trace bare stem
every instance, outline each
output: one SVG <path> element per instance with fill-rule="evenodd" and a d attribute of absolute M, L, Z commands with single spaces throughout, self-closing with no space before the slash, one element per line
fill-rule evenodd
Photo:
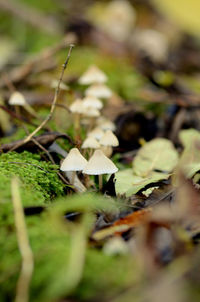
<path fill-rule="evenodd" d="M 29 289 L 33 271 L 34 267 L 34 261 L 32 251 L 29 242 L 26 226 L 23 208 L 21 202 L 19 190 L 19 184 L 17 178 L 13 178 L 11 184 L 12 195 L 12 199 L 14 210 L 14 216 L 15 220 L 16 232 L 18 244 L 22 259 L 22 265 L 21 270 L 17 284 L 15 302 L 29 302 Z"/>

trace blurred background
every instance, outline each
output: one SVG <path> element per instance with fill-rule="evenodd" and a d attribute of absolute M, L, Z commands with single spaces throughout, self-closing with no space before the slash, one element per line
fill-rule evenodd
<path fill-rule="evenodd" d="M 129 104 L 134 102 L 134 110 L 144 109 L 151 114 L 160 116 L 169 114 L 170 118 L 164 121 L 165 126 L 172 123 L 173 116 L 183 107 L 198 107 L 199 102 L 200 80 L 200 2 L 196 0 L 189 1 L 185 0 L 114 0 L 110 1 L 74 0 L 0 0 L 0 20 L 1 24 L 0 33 L 0 83 L 1 95 L 6 102 L 13 87 L 24 94 L 31 105 L 35 105 L 50 102 L 53 93 L 52 89 L 52 82 L 58 78 L 58 68 L 66 56 L 66 44 L 75 43 L 72 61 L 63 81 L 76 90 L 75 82 L 90 64 L 95 64 L 107 73 L 109 80 L 109 85 L 118 96 L 111 104 L 111 110 L 106 112 L 113 121 L 121 114 L 120 99 L 126 100 Z M 192 111 L 184 120 L 184 128 L 193 127 L 200 129 L 199 120 Z M 168 127 L 162 127 L 162 121 L 158 126 L 162 131 L 161 135 L 171 134 Z M 150 139 L 154 134 L 149 133 L 145 139 Z"/>

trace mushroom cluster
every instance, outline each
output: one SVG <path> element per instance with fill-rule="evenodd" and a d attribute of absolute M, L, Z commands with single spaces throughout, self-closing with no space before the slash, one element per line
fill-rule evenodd
<path fill-rule="evenodd" d="M 112 161 L 107 157 L 105 155 L 100 149 L 97 149 L 92 156 L 88 161 L 81 155 L 80 151 L 76 148 L 72 148 L 64 160 L 61 165 L 60 170 L 66 172 L 73 172 L 72 176 L 71 183 L 74 184 L 76 173 L 77 172 L 81 170 L 83 174 L 92 175 L 98 175 L 99 179 L 99 190 L 103 189 L 102 188 L 103 180 L 103 174 L 111 174 L 115 173 L 119 170 L 118 169 Z"/>
<path fill-rule="evenodd" d="M 73 114 L 75 134 L 77 138 L 80 138 L 80 130 L 84 121 L 84 127 L 86 124 L 86 138 L 82 143 L 81 148 L 83 152 L 83 156 L 77 148 L 72 148 L 60 167 L 62 171 L 71 171 L 73 176 L 71 180 L 73 185 L 76 173 L 76 172 L 80 171 L 84 174 L 91 175 L 98 175 L 99 179 L 99 189 L 102 190 L 103 174 L 114 174 L 118 169 L 109 158 L 112 154 L 113 148 L 119 145 L 118 139 L 113 132 L 115 129 L 115 125 L 109 120 L 102 116 L 101 111 L 104 105 L 105 100 L 112 96 L 112 92 L 108 86 L 106 86 L 107 77 L 105 73 L 95 66 L 91 66 L 79 79 L 79 84 L 86 85 L 85 95 L 82 99 L 78 98 L 69 106 L 69 110 Z"/>
<path fill-rule="evenodd" d="M 83 85 L 87 85 L 87 89 L 85 91 L 85 95 L 83 99 L 76 99 L 69 107 L 70 112 L 74 115 L 74 124 L 76 135 L 78 136 L 80 132 L 80 123 L 84 120 L 88 126 L 88 132 L 93 129 L 97 120 L 101 115 L 101 110 L 103 107 L 103 100 L 110 98 L 112 96 L 112 92 L 108 86 L 104 83 L 107 81 L 107 77 L 105 73 L 95 66 L 91 66 L 79 79 L 79 84 Z"/>

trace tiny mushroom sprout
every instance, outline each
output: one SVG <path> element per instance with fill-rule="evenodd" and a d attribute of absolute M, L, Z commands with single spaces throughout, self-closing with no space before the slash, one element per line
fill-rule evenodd
<path fill-rule="evenodd" d="M 62 171 L 69 172 L 73 172 L 72 175 L 72 179 L 71 181 L 73 185 L 74 183 L 76 173 L 76 171 L 82 171 L 85 167 L 87 165 L 87 161 L 81 154 L 77 148 L 72 148 L 62 163 L 60 169 Z"/>
<path fill-rule="evenodd" d="M 95 83 L 105 83 L 107 81 L 107 77 L 104 73 L 103 71 L 102 71 L 97 67 L 93 65 L 91 66 L 90 66 L 86 72 L 80 77 L 79 82 L 80 84 L 85 85 L 89 85 Z"/>
<path fill-rule="evenodd" d="M 109 156 L 107 157 L 111 156 L 112 152 L 112 147 L 115 147 L 119 145 L 119 143 L 118 139 L 115 135 L 111 130 L 107 130 L 100 140 L 99 142 L 103 147 L 101 148 L 105 155 Z"/>
<path fill-rule="evenodd" d="M 90 153 L 89 151 L 90 155 L 89 153 L 90 157 L 92 155 L 91 152 L 92 154 L 92 149 L 98 149 L 100 148 L 100 144 L 99 143 L 94 137 L 90 136 L 91 137 L 86 138 L 82 145 L 82 149 L 89 149 Z"/>
<path fill-rule="evenodd" d="M 103 189 L 102 188 L 103 179 L 102 176 L 104 174 L 112 174 L 117 172 L 118 170 L 118 169 L 112 161 L 104 155 L 104 153 L 100 150 L 95 150 L 94 154 L 93 155 L 89 160 L 83 171 L 84 174 L 93 175 L 98 175 L 99 179 L 99 190 Z"/>
<path fill-rule="evenodd" d="M 93 96 L 99 98 L 107 99 L 111 97 L 112 96 L 112 92 L 111 89 L 107 86 L 103 84 L 101 84 L 97 83 L 99 84 L 94 84 L 87 88 L 85 92 L 86 96 Z"/>

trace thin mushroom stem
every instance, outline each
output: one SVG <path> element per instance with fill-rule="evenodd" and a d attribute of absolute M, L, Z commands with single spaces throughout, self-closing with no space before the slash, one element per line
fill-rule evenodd
<path fill-rule="evenodd" d="M 18 116 L 20 116 L 21 112 L 20 111 L 20 106 L 16 105 L 15 106 L 15 111 Z"/>
<path fill-rule="evenodd" d="M 93 129 L 95 125 L 96 119 L 95 117 L 91 117 L 90 120 L 89 125 L 88 132 L 92 131 L 92 129 Z"/>
<path fill-rule="evenodd" d="M 103 186 L 103 176 L 101 173 L 99 176 L 98 174 L 99 184 L 99 191 L 101 191 Z"/>
<path fill-rule="evenodd" d="M 74 127 L 76 134 L 75 132 L 76 136 L 79 136 L 80 128 L 80 114 L 78 113 L 76 113 L 74 117 Z"/>
<path fill-rule="evenodd" d="M 71 182 L 73 185 L 75 181 L 76 171 L 73 171 L 72 173 Z"/>

